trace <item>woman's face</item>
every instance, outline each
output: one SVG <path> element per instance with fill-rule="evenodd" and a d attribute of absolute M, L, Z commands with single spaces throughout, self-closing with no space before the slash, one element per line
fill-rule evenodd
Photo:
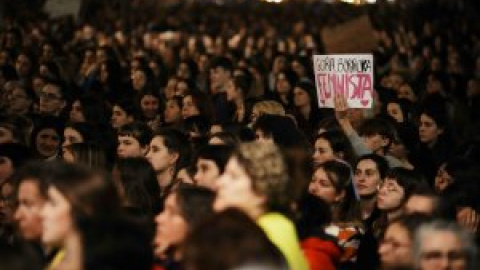
<path fill-rule="evenodd" d="M 183 98 L 182 115 L 183 119 L 185 119 L 189 117 L 198 115 L 200 114 L 199 110 L 194 102 L 192 98 L 193 97 L 189 95 Z"/>
<path fill-rule="evenodd" d="M 380 256 L 381 262 L 383 267 L 390 269 L 390 267 L 408 266 L 412 264 L 411 248 L 411 244 L 410 237 L 408 232 L 403 226 L 398 223 L 392 223 L 387 229 L 382 240 L 379 245 L 378 252 Z"/>
<path fill-rule="evenodd" d="M 166 247 L 177 246 L 183 242 L 185 238 L 188 231 L 189 227 L 183 216 L 181 209 L 177 201 L 177 193 L 173 193 L 166 198 L 164 210 L 160 214 L 156 216 L 155 220 L 156 226 L 156 232 L 154 240 L 154 243 L 156 250 L 165 250 Z"/>
<path fill-rule="evenodd" d="M 117 129 L 121 127 L 126 124 L 133 122 L 133 118 L 126 113 L 120 106 L 116 105 L 114 105 L 112 111 L 111 123 L 113 128 Z"/>
<path fill-rule="evenodd" d="M 354 177 L 354 182 L 356 186 L 359 196 L 371 196 L 376 194 L 378 185 L 380 184 L 382 180 L 376 164 L 375 162 L 369 159 L 365 159 L 360 161 L 357 165 Z"/>
<path fill-rule="evenodd" d="M 235 207 L 243 210 L 249 214 L 256 212 L 261 211 L 265 202 L 264 196 L 261 195 L 254 191 L 252 187 L 252 180 L 243 167 L 238 162 L 237 158 L 231 157 L 227 164 L 224 172 L 217 181 L 217 195 L 214 204 L 214 209 L 218 212 L 230 207 Z"/>
<path fill-rule="evenodd" d="M 41 214 L 42 218 L 43 231 L 42 236 L 42 242 L 50 246 L 61 247 L 69 235 L 75 233 L 74 222 L 72 216 L 72 212 L 71 205 L 60 191 L 51 186 L 48 190 L 48 199 L 44 206 Z"/>
<path fill-rule="evenodd" d="M 144 95 L 141 99 L 140 104 L 143 115 L 148 119 L 152 119 L 156 117 L 159 107 L 159 101 L 156 96 L 150 95 Z"/>
<path fill-rule="evenodd" d="M 180 120 L 181 118 L 181 109 L 177 102 L 174 100 L 168 100 L 164 111 L 164 119 L 165 123 L 174 123 Z"/>
<path fill-rule="evenodd" d="M 294 89 L 294 103 L 296 107 L 300 108 L 310 105 L 310 98 L 306 91 L 305 92 L 302 88 L 296 87 Z"/>
<path fill-rule="evenodd" d="M 315 165 L 318 165 L 326 161 L 332 160 L 336 158 L 335 154 L 329 142 L 323 138 L 318 138 L 315 143 L 315 147 L 313 156 L 313 160 Z"/>
<path fill-rule="evenodd" d="M 3 143 L 10 143 L 15 141 L 14 138 L 13 134 L 11 130 L 5 127 L 0 127 L 0 144 Z"/>
<path fill-rule="evenodd" d="M 439 136 L 443 133 L 443 129 L 440 128 L 432 118 L 425 114 L 421 114 L 420 118 L 419 129 L 419 137 L 421 142 L 423 143 L 430 144 L 434 144 L 437 140 Z"/>
<path fill-rule="evenodd" d="M 389 211 L 396 210 L 402 207 L 405 197 L 405 193 L 404 188 L 399 185 L 395 179 L 386 178 L 384 182 L 379 186 L 377 205 L 380 210 Z"/>
<path fill-rule="evenodd" d="M 155 136 L 151 141 L 148 153 L 147 153 L 146 157 L 153 167 L 156 172 L 162 172 L 170 168 L 174 165 L 177 158 L 178 154 L 174 153 L 171 153 L 165 145 L 164 137 L 159 136 Z"/>
<path fill-rule="evenodd" d="M 11 159 L 5 156 L 0 156 L 0 184 L 3 184 L 14 172 L 14 168 Z"/>
<path fill-rule="evenodd" d="M 50 157 L 56 154 L 58 149 L 60 145 L 60 137 L 55 130 L 50 128 L 47 128 L 42 130 L 37 134 L 36 139 L 36 148 L 38 152 L 38 153 L 44 157 Z"/>
<path fill-rule="evenodd" d="M 329 204 L 338 203 L 341 199 L 342 196 L 337 191 L 332 181 L 337 179 L 330 179 L 327 174 L 323 168 L 318 168 L 312 176 L 312 180 L 308 187 L 308 192 L 324 200 Z"/>
<path fill-rule="evenodd" d="M 66 127 L 64 131 L 64 141 L 62 145 L 62 147 L 65 147 L 75 143 L 80 143 L 84 142 L 83 136 L 76 130 L 70 127 Z"/>

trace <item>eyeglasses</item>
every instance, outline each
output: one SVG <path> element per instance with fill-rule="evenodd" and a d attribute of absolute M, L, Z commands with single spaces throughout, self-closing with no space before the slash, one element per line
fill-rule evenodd
<path fill-rule="evenodd" d="M 61 97 L 56 95 L 52 93 L 42 92 L 40 92 L 39 97 L 42 98 L 49 100 L 57 100 L 61 99 Z"/>
<path fill-rule="evenodd" d="M 449 251 L 445 253 L 437 250 L 432 250 L 434 251 L 428 251 L 421 254 L 422 259 L 428 261 L 437 261 L 446 258 L 450 261 L 457 261 L 465 259 L 466 255 L 465 252 L 461 251 L 454 251 L 456 250 Z"/>

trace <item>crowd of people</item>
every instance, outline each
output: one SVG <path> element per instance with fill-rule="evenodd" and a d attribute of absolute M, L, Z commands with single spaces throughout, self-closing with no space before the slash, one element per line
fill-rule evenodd
<path fill-rule="evenodd" d="M 0 268 L 11 270 L 30 269 L 73 270 L 110 269 L 217 270 L 222 269 L 403 270 L 477 270 L 480 217 L 480 132 L 480 39 L 476 12 L 468 3 L 443 5 L 441 1 L 382 2 L 365 7 L 317 2 L 272 4 L 248 0 L 222 6 L 211 3 L 180 4 L 163 7 L 147 5 L 147 1 L 131 1 L 130 5 L 99 1 L 79 18 L 51 18 L 34 10 L 11 10 L 3 15 L 0 34 Z M 326 53 L 321 30 L 366 14 L 370 18 L 376 39 L 373 107 L 369 109 L 350 109 L 344 95 L 336 94 L 333 108 L 319 108 L 312 61 L 313 55 Z"/>

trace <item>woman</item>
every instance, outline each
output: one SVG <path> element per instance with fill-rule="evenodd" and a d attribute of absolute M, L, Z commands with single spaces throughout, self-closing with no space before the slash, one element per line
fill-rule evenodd
<path fill-rule="evenodd" d="M 178 96 L 173 96 L 173 97 L 167 100 L 163 115 L 164 122 L 164 126 L 174 127 L 176 126 L 180 126 L 182 122 L 182 97 Z"/>
<path fill-rule="evenodd" d="M 322 112 L 318 107 L 318 103 L 315 91 L 315 87 L 312 82 L 308 81 L 301 81 L 295 85 L 293 91 L 294 113 L 295 118 L 298 126 L 307 136 L 311 142 L 314 136 L 314 132 L 318 125 L 318 124 L 324 116 Z"/>
<path fill-rule="evenodd" d="M 276 78 L 274 92 L 275 100 L 281 103 L 287 112 L 289 113 L 293 112 L 294 105 L 293 96 L 293 89 L 298 79 L 295 73 L 291 70 L 287 70 L 277 73 Z"/>
<path fill-rule="evenodd" d="M 87 122 L 91 124 L 102 126 L 108 126 L 110 117 L 109 113 L 106 108 L 108 108 L 104 102 L 102 97 L 96 96 L 92 94 L 83 96 L 75 100 L 72 104 L 71 109 L 69 115 L 69 120 L 74 123 L 81 122 Z"/>
<path fill-rule="evenodd" d="M 354 167 L 355 168 L 354 179 L 355 188 L 360 201 L 360 208 L 362 220 L 366 223 L 367 229 L 375 219 L 377 214 L 376 209 L 376 204 L 378 192 L 378 187 L 382 182 L 388 170 L 388 164 L 384 158 L 375 154 L 369 154 L 360 157 L 357 161 Z"/>
<path fill-rule="evenodd" d="M 157 130 L 160 125 L 160 116 L 161 112 L 160 103 L 160 97 L 155 93 L 151 91 L 145 91 L 138 94 L 138 103 L 141 115 L 141 120 L 148 124 L 153 131 Z"/>
<path fill-rule="evenodd" d="M 415 189 L 423 185 L 425 185 L 422 178 L 420 178 L 417 174 L 410 170 L 402 168 L 392 168 L 387 174 L 384 181 L 380 184 L 378 189 L 377 204 L 378 209 L 382 212 L 379 220 L 374 225 L 374 229 L 378 230 L 382 234 L 387 224 L 397 218 L 404 214 L 404 207 L 407 200 Z"/>
<path fill-rule="evenodd" d="M 426 102 L 420 112 L 418 131 L 420 143 L 413 154 L 412 162 L 414 166 L 422 171 L 426 176 L 429 183 L 433 183 L 434 178 L 437 171 L 441 164 L 449 158 L 455 148 L 455 142 L 451 136 L 448 123 L 449 119 L 445 101 L 439 97 L 431 96 Z"/>
<path fill-rule="evenodd" d="M 176 177 L 179 169 L 185 167 L 189 160 L 190 150 L 187 136 L 181 132 L 173 129 L 162 129 L 153 136 L 150 142 L 148 153 L 146 155 L 147 160 L 149 161 L 155 170 L 157 182 L 161 190 L 162 197 L 163 196 L 167 195 L 169 191 L 173 188 L 176 183 Z"/>
<path fill-rule="evenodd" d="M 112 183 L 99 174 L 79 166 L 58 162 L 52 162 L 47 164 L 50 173 L 48 176 L 49 187 L 48 188 L 48 199 L 41 214 L 43 227 L 42 240 L 45 245 L 55 248 L 59 250 L 56 255 L 50 263 L 47 269 L 82 269 L 83 265 L 82 224 L 95 220 L 107 219 L 118 214 L 119 208 L 118 198 Z"/>
<path fill-rule="evenodd" d="M 289 184 L 287 165 L 279 149 L 272 143 L 262 143 L 254 142 L 240 145 L 228 162 L 224 173 L 218 180 L 218 191 L 214 206 L 216 211 L 220 211 L 230 207 L 235 207 L 242 210 L 259 224 L 269 238 L 283 254 L 291 269 L 308 269 L 306 261 L 301 251 L 293 223 L 278 211 L 289 209 L 290 205 L 286 190 Z"/>
<path fill-rule="evenodd" d="M 235 76 L 228 81 L 226 89 L 227 101 L 233 104 L 233 108 L 231 117 L 230 121 L 234 123 L 241 123 L 246 124 L 250 117 L 251 112 L 251 107 L 246 104 L 246 98 L 248 94 L 250 88 L 250 84 L 245 76 Z"/>
<path fill-rule="evenodd" d="M 336 238 L 339 246 L 342 248 L 341 259 L 342 266 L 346 267 L 355 261 L 360 238 L 364 231 L 360 216 L 358 205 L 353 189 L 352 174 L 349 165 L 341 161 L 331 160 L 317 166 L 308 188 L 309 193 L 324 200 L 329 207 L 332 214 L 332 219 L 330 224 L 324 228 L 326 233 Z"/>
<path fill-rule="evenodd" d="M 47 117 L 42 119 L 41 123 L 36 126 L 33 130 L 31 134 L 31 141 L 30 145 L 32 146 L 34 151 L 38 156 L 40 158 L 44 159 L 48 159 L 55 158 L 60 150 L 63 127 L 63 123 L 57 118 L 51 117 Z"/>
<path fill-rule="evenodd" d="M 394 269 L 402 267 L 413 267 L 413 256 L 412 251 L 415 233 L 419 226 L 429 221 L 430 218 L 421 214 L 410 214 L 412 215 L 403 216 L 391 222 L 388 226 L 380 242 L 378 250 L 380 257 L 382 269 Z"/>
<path fill-rule="evenodd" d="M 155 218 L 156 228 L 154 243 L 154 251 L 155 255 L 160 261 L 160 265 L 167 270 L 179 269 L 179 265 L 182 259 L 182 247 L 188 232 L 213 213 L 212 205 L 215 197 L 213 191 L 199 187 L 185 184 L 180 186 L 177 190 L 169 194 L 165 202 L 164 210 Z"/>
<path fill-rule="evenodd" d="M 333 131 L 328 131 L 321 133 L 316 137 L 314 147 L 313 159 L 314 165 L 319 165 L 326 161 L 336 159 L 340 159 L 346 161 L 349 165 L 353 165 L 356 158 L 355 154 L 350 142 L 343 132 L 335 130 Z"/>
<path fill-rule="evenodd" d="M 196 91 L 192 91 L 188 93 L 183 97 L 182 106 L 182 115 L 183 119 L 190 118 L 188 117 L 196 116 L 200 115 L 208 119 L 213 120 L 213 113 L 211 101 L 208 96 L 201 92 Z"/>
<path fill-rule="evenodd" d="M 161 210 L 160 189 L 156 180 L 156 174 L 150 163 L 145 158 L 137 157 L 130 157 L 132 158 L 118 159 L 114 167 L 113 174 L 113 179 L 121 199 L 122 205 L 130 211 L 145 215 L 152 216 Z"/>

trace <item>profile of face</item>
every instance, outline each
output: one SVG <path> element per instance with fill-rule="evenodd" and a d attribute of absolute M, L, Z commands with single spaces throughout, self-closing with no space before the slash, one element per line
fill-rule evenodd
<path fill-rule="evenodd" d="M 314 165 L 318 165 L 327 161 L 332 160 L 338 157 L 334 152 L 330 144 L 326 139 L 322 138 L 318 138 L 315 142 L 314 148 L 313 159 Z"/>
<path fill-rule="evenodd" d="M 112 111 L 111 123 L 113 128 L 118 129 L 123 126 L 129 123 L 133 122 L 133 117 L 128 115 L 120 106 L 116 105 L 114 105 Z"/>
<path fill-rule="evenodd" d="M 183 242 L 187 234 L 188 230 L 188 225 L 183 216 L 182 210 L 178 204 L 177 195 L 176 193 L 172 193 L 166 198 L 164 210 L 160 214 L 155 217 L 156 231 L 154 241 L 155 250 L 161 252 L 165 251 L 168 247 L 177 246 Z"/>
<path fill-rule="evenodd" d="M 302 108 L 305 106 L 311 105 L 310 104 L 310 98 L 307 92 L 301 88 L 299 87 L 295 87 L 294 90 L 293 95 L 294 93 L 294 105 L 298 108 Z"/>
<path fill-rule="evenodd" d="M 178 158 L 178 153 L 171 153 L 165 144 L 164 138 L 161 136 L 156 136 L 151 140 L 148 154 L 147 152 L 146 157 L 156 172 L 163 172 L 174 166 Z"/>
<path fill-rule="evenodd" d="M 388 269 L 395 267 L 407 266 L 411 266 L 413 262 L 411 253 L 412 245 L 408 231 L 402 225 L 397 222 L 394 222 L 388 226 L 378 248 L 378 253 L 379 253 L 382 266 Z"/>
<path fill-rule="evenodd" d="M 261 210 L 265 203 L 265 197 L 253 190 L 251 179 L 245 170 L 238 161 L 236 157 L 232 157 L 228 162 L 223 173 L 217 181 L 217 195 L 214 204 L 214 211 L 221 211 L 227 208 L 232 207 L 238 208 L 244 211 L 248 214 L 252 214 Z"/>
<path fill-rule="evenodd" d="M 76 231 L 72 215 L 71 205 L 63 194 L 53 186 L 48 188 L 48 199 L 43 208 L 41 214 L 43 230 L 42 235 L 42 242 L 50 246 L 59 247 L 63 246 L 67 238 L 75 234 Z"/>
<path fill-rule="evenodd" d="M 380 184 L 382 180 L 378 169 L 376 164 L 373 160 L 365 159 L 360 161 L 357 165 L 355 172 L 354 179 L 354 183 L 360 196 L 372 196 L 377 194 L 377 188 Z"/>
<path fill-rule="evenodd" d="M 188 95 L 183 98 L 182 111 L 182 115 L 183 119 L 185 119 L 189 117 L 198 115 L 201 113 L 200 112 L 191 95 Z"/>
<path fill-rule="evenodd" d="M 61 140 L 60 141 L 60 136 L 54 129 L 50 128 L 45 128 L 38 132 L 35 142 L 36 148 L 39 154 L 44 157 L 49 157 L 54 156 L 59 148 Z"/>
<path fill-rule="evenodd" d="M 196 172 L 194 176 L 194 179 L 197 185 L 205 187 L 210 189 L 215 190 L 217 185 L 217 180 L 220 175 L 220 171 L 218 167 L 214 161 L 209 159 L 199 158 L 196 164 Z"/>
<path fill-rule="evenodd" d="M 182 117 L 181 111 L 182 113 L 182 111 L 180 107 L 176 101 L 172 100 L 168 100 L 166 103 L 165 109 L 164 112 L 164 119 L 165 123 L 173 123 L 178 122 Z"/>
<path fill-rule="evenodd" d="M 66 147 L 71 145 L 75 143 L 80 143 L 84 142 L 84 139 L 82 135 L 76 130 L 70 127 L 66 127 L 64 130 L 64 142 L 62 143 L 62 147 Z"/>
<path fill-rule="evenodd" d="M 137 139 L 131 136 L 119 136 L 118 139 L 117 155 L 121 158 L 132 157 L 140 157 L 144 156 L 148 147 L 142 147 Z"/>
<path fill-rule="evenodd" d="M 85 118 L 81 104 L 79 100 L 75 100 L 77 101 L 73 102 L 72 107 L 70 111 L 69 116 L 71 122 L 84 122 L 86 121 Z"/>
<path fill-rule="evenodd" d="M 41 239 L 43 230 L 41 213 L 46 200 L 41 194 L 37 182 L 31 178 L 31 180 L 25 179 L 20 183 L 17 193 L 18 205 L 16 209 L 14 217 L 23 238 L 27 240 L 40 241 Z"/>
<path fill-rule="evenodd" d="M 378 195 L 377 200 L 377 204 L 378 208 L 384 211 L 391 211 L 396 210 L 402 207 L 405 195 L 404 188 L 397 183 L 396 179 L 386 178 L 385 180 L 379 187 Z"/>
<path fill-rule="evenodd" d="M 449 175 L 449 173 L 445 170 L 446 164 L 442 164 L 439 168 L 435 177 L 435 183 L 434 181 L 435 190 L 438 192 L 440 192 L 446 189 L 453 181 L 453 177 Z"/>
<path fill-rule="evenodd" d="M 467 268 L 466 258 L 462 243 L 459 237 L 454 233 L 450 231 L 432 231 L 428 232 L 425 232 L 420 240 L 421 245 L 420 248 L 420 261 L 419 269 L 424 270 L 437 270 L 441 269 L 458 270 L 466 270 Z"/>
<path fill-rule="evenodd" d="M 421 114 L 420 118 L 419 129 L 419 137 L 421 142 L 427 144 L 435 144 L 435 143 L 439 137 L 443 132 L 443 129 L 438 126 L 436 122 L 432 118 L 425 114 Z"/>
<path fill-rule="evenodd" d="M 141 98 L 140 102 L 140 106 L 144 117 L 148 119 L 152 119 L 156 117 L 159 109 L 159 102 L 158 98 L 152 95 L 145 95 Z"/>
<path fill-rule="evenodd" d="M 338 180 L 330 177 L 322 167 L 316 169 L 312 177 L 312 181 L 309 183 L 308 190 L 311 194 L 323 199 L 326 202 L 331 205 L 338 203 L 342 200 L 345 194 L 344 192 L 338 192 L 333 182 Z"/>
<path fill-rule="evenodd" d="M 431 196 L 421 195 L 420 195 L 415 194 L 410 196 L 405 204 L 405 213 L 408 214 L 419 213 L 429 215 L 433 214 L 435 207 L 435 198 Z"/>

